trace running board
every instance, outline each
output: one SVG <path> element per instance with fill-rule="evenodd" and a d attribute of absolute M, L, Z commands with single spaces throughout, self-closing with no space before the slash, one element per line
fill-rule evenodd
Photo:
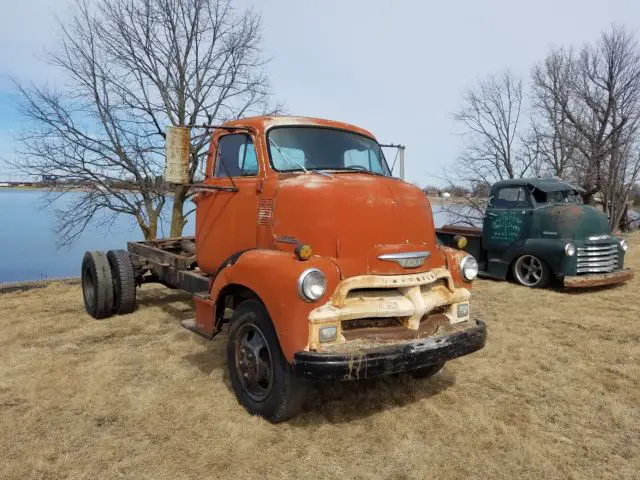
<path fill-rule="evenodd" d="M 180 323 L 182 327 L 194 333 L 195 333 L 204 338 L 210 340 L 216 335 L 210 335 L 198 329 L 195 318 L 191 319 L 186 319 L 181 321 Z"/>

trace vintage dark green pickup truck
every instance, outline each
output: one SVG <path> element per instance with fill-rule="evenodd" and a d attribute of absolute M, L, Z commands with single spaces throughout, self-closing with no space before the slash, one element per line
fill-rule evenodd
<path fill-rule="evenodd" d="M 477 260 L 480 275 L 501 279 L 512 278 L 526 287 L 545 287 L 555 278 L 568 287 L 582 287 L 606 285 L 627 281 L 633 277 L 633 271 L 623 268 L 624 258 L 628 245 L 625 240 L 611 234 L 606 216 L 602 211 L 582 203 L 580 188 L 554 178 L 535 178 L 499 181 L 492 186 L 486 210 L 482 229 L 447 225 L 437 231 L 437 238 L 445 245 L 465 250 Z"/>

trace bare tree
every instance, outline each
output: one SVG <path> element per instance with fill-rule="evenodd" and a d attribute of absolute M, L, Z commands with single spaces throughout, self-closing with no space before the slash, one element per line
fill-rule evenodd
<path fill-rule="evenodd" d="M 535 104 L 546 118 L 546 138 L 556 142 L 556 155 L 552 152 L 548 163 L 561 168 L 562 173 L 569 176 L 586 190 L 585 200 L 589 201 L 595 193 L 602 192 L 604 207 L 609 216 L 612 228 L 617 228 L 625 210 L 629 190 L 637 177 L 635 166 L 635 153 L 639 141 L 640 117 L 640 53 L 634 36 L 624 28 L 615 26 L 603 33 L 597 43 L 584 46 L 576 56 L 571 50 L 556 49 L 534 70 L 533 77 Z"/>
<path fill-rule="evenodd" d="M 494 180 L 519 177 L 526 173 L 530 166 L 521 154 L 520 122 L 523 106 L 523 88 L 521 80 L 515 78 L 508 70 L 497 76 L 493 76 L 486 80 L 479 82 L 477 86 L 467 91 L 464 98 L 464 106 L 453 116 L 464 128 L 463 134 L 466 141 L 465 150 L 460 160 L 462 165 L 458 167 L 467 177 L 468 182 L 481 180 L 492 184 Z"/>
<path fill-rule="evenodd" d="M 457 163 L 453 172 L 447 173 L 446 178 L 450 185 L 462 185 L 472 191 L 479 185 L 489 185 L 499 180 L 521 177 L 529 172 L 535 161 L 535 156 L 523 138 L 520 125 L 523 114 L 523 82 L 507 70 L 480 82 L 464 94 L 464 106 L 454 115 L 454 119 L 462 125 L 465 148 Z M 483 216 L 485 205 L 484 199 L 470 197 L 465 206 L 457 205 L 448 212 L 453 223 L 470 224 L 477 224 Z"/>
<path fill-rule="evenodd" d="M 569 104 L 569 99 L 571 82 L 575 81 L 576 70 L 574 63 L 572 50 L 559 49 L 552 52 L 538 65 L 533 69 L 532 96 L 532 102 L 534 113 L 531 124 L 531 141 L 536 144 L 537 159 L 539 163 L 537 169 L 539 175 L 551 175 L 563 178 L 572 174 L 571 169 L 577 153 L 574 130 L 563 107 Z"/>
<path fill-rule="evenodd" d="M 57 91 L 37 86 L 19 87 L 24 99 L 24 111 L 32 126 L 22 137 L 21 170 L 33 174 L 51 173 L 83 182 L 89 191 L 61 214 L 63 241 L 76 237 L 98 213 L 107 210 L 109 216 L 124 214 L 135 216 L 146 238 L 155 238 L 167 191 L 160 178 L 166 125 L 214 124 L 253 113 L 269 112 L 269 83 L 263 68 L 267 64 L 260 51 L 261 33 L 260 19 L 252 10 L 236 13 L 228 0 L 98 0 L 93 8 L 85 0 L 76 0 L 76 12 L 71 21 L 61 25 L 61 49 L 50 56 L 51 63 L 66 72 L 69 84 Z M 188 186 L 177 186 L 173 192 L 170 236 L 180 236 L 186 221 L 184 204 L 189 195 Z M 204 130 L 194 130 L 191 143 L 189 183 L 197 176 L 208 147 L 208 136 Z M 136 187 L 124 193 L 112 187 L 114 180 L 130 175 L 135 181 Z"/>

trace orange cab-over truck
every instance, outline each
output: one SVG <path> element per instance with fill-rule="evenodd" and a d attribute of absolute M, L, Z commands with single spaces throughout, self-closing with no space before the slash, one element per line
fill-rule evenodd
<path fill-rule="evenodd" d="M 196 319 L 183 322 L 183 326 L 211 340 L 228 323 L 227 357 L 229 373 L 236 396 L 248 411 L 276 422 L 292 417 L 301 407 L 309 380 L 355 380 L 402 372 L 428 378 L 442 368 L 445 362 L 481 349 L 487 340 L 484 322 L 471 319 L 469 304 L 471 284 L 478 271 L 477 262 L 468 254 L 438 244 L 430 205 L 422 190 L 392 176 L 378 142 L 370 132 L 349 124 L 311 118 L 291 117 L 257 117 L 233 121 L 213 129 L 204 181 L 191 187 L 196 208 L 196 236 L 128 243 L 128 251 L 87 252 L 81 265 L 85 308 L 95 319 L 134 311 L 137 285 L 154 281 L 192 293 Z M 190 128 L 175 127 L 168 129 L 166 181 L 184 182 Z"/>

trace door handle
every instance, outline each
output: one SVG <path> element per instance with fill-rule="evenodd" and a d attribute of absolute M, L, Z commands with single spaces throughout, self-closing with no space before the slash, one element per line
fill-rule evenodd
<path fill-rule="evenodd" d="M 489 212 L 488 214 L 487 212 L 487 216 L 492 217 L 496 217 L 497 215 L 497 214 Z"/>

